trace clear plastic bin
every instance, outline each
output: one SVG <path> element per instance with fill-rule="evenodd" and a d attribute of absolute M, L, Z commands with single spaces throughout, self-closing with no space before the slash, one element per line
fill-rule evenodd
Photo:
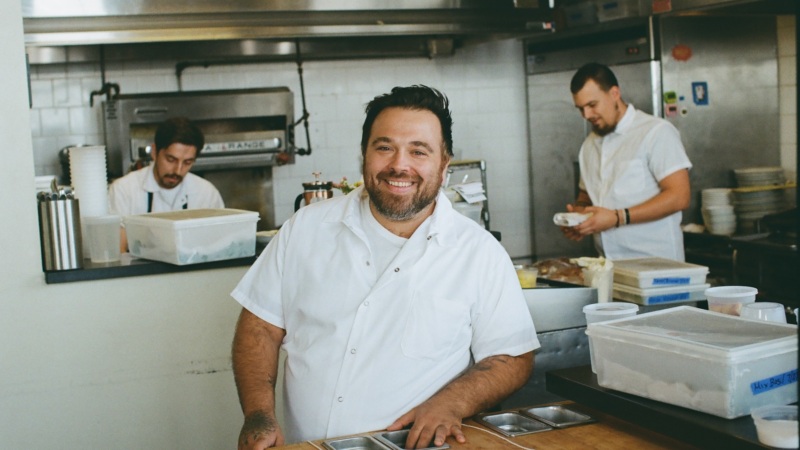
<path fill-rule="evenodd" d="M 247 257 L 255 255 L 256 227 L 259 215 L 255 212 L 235 209 L 192 209 L 159 213 L 155 213 L 127 216 L 123 218 L 130 253 L 137 257 L 181 265 Z"/>
<path fill-rule="evenodd" d="M 797 326 L 753 321 L 688 306 L 678 306 L 629 318 L 591 324 L 587 328 L 591 351 L 595 358 L 598 384 L 603 387 L 664 402 L 729 419 L 748 415 L 753 408 L 771 404 L 789 404 L 797 401 Z"/>

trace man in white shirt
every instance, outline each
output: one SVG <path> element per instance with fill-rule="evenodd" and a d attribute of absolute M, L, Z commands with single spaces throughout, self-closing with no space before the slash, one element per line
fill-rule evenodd
<path fill-rule="evenodd" d="M 187 209 L 214 208 L 224 208 L 224 203 L 219 192 L 213 184 L 189 171 L 204 146 L 204 137 L 201 130 L 185 118 L 171 118 L 159 125 L 155 134 L 155 153 L 152 164 L 128 174 L 114 181 L 109 188 L 108 197 L 110 214 L 122 216 Z M 124 230 L 122 229 L 121 247 L 127 247 Z"/>
<path fill-rule="evenodd" d="M 594 235 L 595 245 L 599 253 L 612 260 L 653 256 L 681 261 L 685 260 L 681 228 L 682 211 L 689 206 L 690 198 L 689 170 L 691 166 L 677 130 L 668 121 L 643 113 L 623 101 L 616 77 L 607 66 L 591 62 L 579 69 L 573 77 L 570 87 L 575 106 L 593 128 L 580 149 L 579 160 L 581 177 L 578 197 L 574 205 L 567 205 L 567 210 L 592 214 L 587 220 L 575 227 L 561 227 L 566 237 L 577 241 L 588 235 Z"/>
<path fill-rule="evenodd" d="M 281 229 L 231 295 L 243 305 L 233 343 L 233 368 L 245 421 L 239 437 L 239 449 L 263 449 L 286 442 L 320 439 L 382 429 L 397 430 L 411 425 L 407 446 L 411 448 L 442 444 L 449 435 L 464 443 L 461 420 L 498 403 L 526 382 L 534 365 L 532 351 L 540 346 L 509 255 L 490 233 L 456 211 L 440 190 L 452 153 L 452 122 L 446 97 L 432 88 L 412 85 L 372 99 L 362 131 L 363 185 L 349 194 L 302 207 Z M 275 385 L 280 347 L 287 353 L 284 387 L 286 422 L 282 430 L 275 417 Z"/>

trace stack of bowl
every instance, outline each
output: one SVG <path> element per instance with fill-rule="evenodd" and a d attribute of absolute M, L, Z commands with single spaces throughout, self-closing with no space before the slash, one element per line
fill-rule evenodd
<path fill-rule="evenodd" d="M 756 222 L 766 215 L 779 212 L 789 208 L 785 193 L 781 187 L 785 185 L 786 181 L 783 168 L 778 167 L 751 167 L 733 170 L 740 189 L 734 190 L 734 203 L 740 232 L 757 232 Z"/>
<path fill-rule="evenodd" d="M 702 190 L 702 206 L 701 210 L 706 229 L 712 234 L 723 235 L 732 235 L 736 230 L 736 215 L 734 211 L 734 207 L 731 203 L 731 189 L 725 188 L 712 188 Z"/>

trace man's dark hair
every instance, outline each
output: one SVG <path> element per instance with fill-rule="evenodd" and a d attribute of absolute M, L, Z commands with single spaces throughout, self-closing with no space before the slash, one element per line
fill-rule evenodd
<path fill-rule="evenodd" d="M 593 80 L 603 91 L 608 92 L 613 86 L 618 86 L 618 82 L 616 77 L 609 67 L 598 63 L 588 63 L 579 68 L 572 78 L 570 86 L 571 93 L 575 94 L 579 92 L 589 80 Z"/>
<path fill-rule="evenodd" d="M 202 132 L 199 128 L 184 117 L 175 117 L 167 120 L 160 124 L 155 133 L 155 138 L 156 152 L 164 149 L 175 143 L 179 143 L 190 146 L 194 146 L 197 150 L 196 155 L 198 157 L 204 146 L 204 136 Z"/>
<path fill-rule="evenodd" d="M 396 87 L 392 89 L 391 93 L 378 96 L 368 103 L 365 110 L 366 116 L 362 129 L 362 136 L 361 143 L 362 155 L 366 153 L 372 126 L 377 116 L 385 109 L 391 107 L 396 107 L 414 110 L 427 110 L 433 113 L 439 120 L 443 138 L 443 145 L 449 158 L 453 156 L 452 139 L 452 120 L 451 113 L 448 108 L 449 102 L 446 96 L 436 89 L 421 85 L 414 85 L 409 87 Z"/>

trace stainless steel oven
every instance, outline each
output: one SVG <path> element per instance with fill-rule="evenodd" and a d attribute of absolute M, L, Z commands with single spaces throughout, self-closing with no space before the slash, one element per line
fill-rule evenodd
<path fill-rule="evenodd" d="M 294 109 L 292 92 L 286 87 L 240 90 L 196 91 L 118 95 L 104 103 L 104 120 L 109 176 L 111 180 L 149 163 L 156 126 L 167 118 L 179 116 L 187 117 L 200 127 L 205 136 L 206 144 L 191 171 L 215 183 L 228 207 L 260 212 L 259 230 L 275 228 L 274 197 L 272 182 L 272 169 L 276 164 L 294 164 Z"/>

